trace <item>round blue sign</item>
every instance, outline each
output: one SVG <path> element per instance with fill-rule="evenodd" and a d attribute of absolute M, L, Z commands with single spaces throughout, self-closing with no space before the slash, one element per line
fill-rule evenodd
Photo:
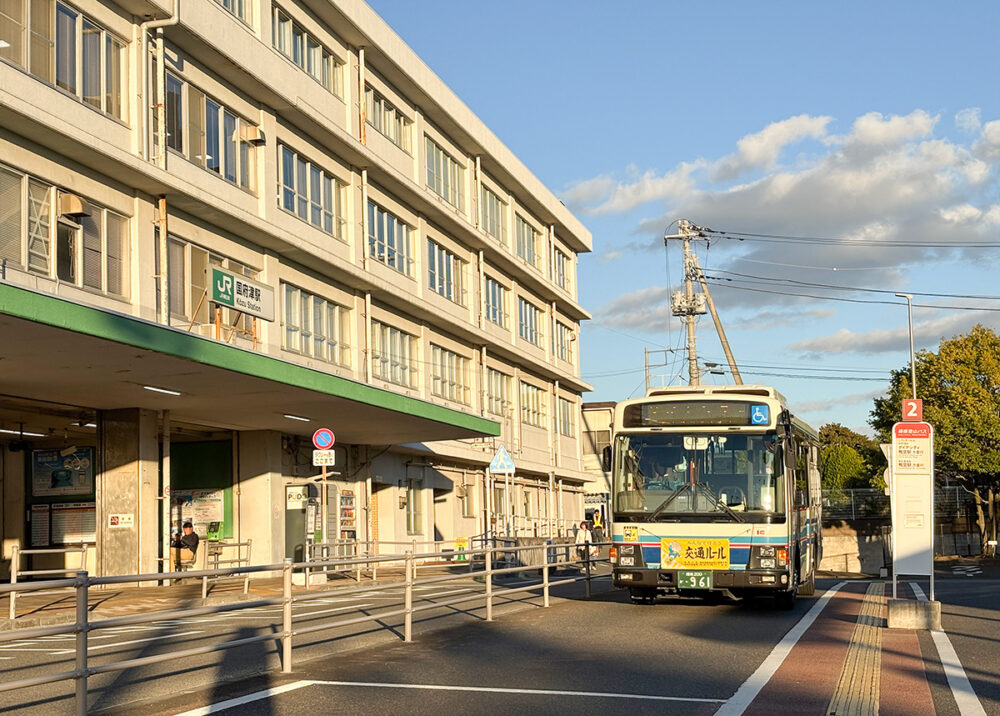
<path fill-rule="evenodd" d="M 313 436 L 313 443 L 316 448 L 321 450 L 328 449 L 333 446 L 335 439 L 334 434 L 329 428 L 321 428 L 316 430 Z"/>

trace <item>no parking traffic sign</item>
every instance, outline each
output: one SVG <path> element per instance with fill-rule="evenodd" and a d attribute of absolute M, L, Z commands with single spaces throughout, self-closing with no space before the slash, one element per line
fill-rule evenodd
<path fill-rule="evenodd" d="M 315 448 L 318 450 L 326 450 L 330 448 L 334 445 L 335 439 L 334 433 L 329 428 L 320 428 L 314 432 L 312 440 Z"/>

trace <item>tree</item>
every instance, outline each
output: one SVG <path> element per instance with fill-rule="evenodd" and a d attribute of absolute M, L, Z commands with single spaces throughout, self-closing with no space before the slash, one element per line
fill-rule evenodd
<path fill-rule="evenodd" d="M 859 483 L 866 483 L 866 477 L 864 473 L 864 462 L 856 450 L 848 445 L 840 444 L 834 444 L 822 449 L 820 459 L 820 467 L 822 478 L 822 487 L 828 489 L 844 489 L 853 487 Z"/>
<path fill-rule="evenodd" d="M 863 465 L 852 477 L 852 483 L 839 485 L 840 488 L 857 487 L 870 487 L 885 488 L 882 473 L 886 466 L 885 458 L 882 454 L 877 441 L 843 426 L 838 423 L 831 423 L 821 427 L 819 434 L 821 449 L 821 465 L 825 460 L 824 455 L 828 454 L 833 447 L 838 446 L 851 448 Z M 844 451 L 839 451 L 841 457 L 837 460 L 843 460 Z M 824 471 L 824 487 L 828 477 Z"/>
<path fill-rule="evenodd" d="M 975 497 L 977 516 L 984 553 L 988 539 L 997 540 L 998 516 L 997 494 L 1000 487 L 1000 338 L 994 331 L 977 324 L 970 332 L 941 342 L 938 352 L 921 351 L 916 355 L 917 394 L 923 401 L 924 419 L 935 428 L 934 447 L 937 477 L 946 475 L 966 487 Z M 909 366 L 892 372 L 887 397 L 877 398 L 870 416 L 870 424 L 884 441 L 890 440 L 892 425 L 899 420 L 902 399 L 912 396 Z"/>

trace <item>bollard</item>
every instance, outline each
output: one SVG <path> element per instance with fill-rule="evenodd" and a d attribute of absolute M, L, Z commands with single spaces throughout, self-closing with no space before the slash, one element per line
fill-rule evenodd
<path fill-rule="evenodd" d="M 88 634 L 89 630 L 88 595 L 89 578 L 86 571 L 76 572 L 77 581 L 76 588 L 76 686 L 75 701 L 76 711 L 79 716 L 85 716 L 88 711 Z"/>
<path fill-rule="evenodd" d="M 484 554 L 485 560 L 485 584 L 486 606 L 486 621 L 493 621 L 492 610 L 493 612 L 492 594 L 493 551 L 493 546 L 488 545 Z"/>
<path fill-rule="evenodd" d="M 292 647 L 292 562 L 291 558 L 285 558 L 283 565 L 283 604 L 282 673 L 291 673 Z"/>
<path fill-rule="evenodd" d="M 404 641 L 408 642 L 412 641 L 412 609 L 413 587 L 415 572 L 415 566 L 413 552 L 407 551 L 404 566 L 405 573 L 404 618 Z"/>
<path fill-rule="evenodd" d="M 11 586 L 16 585 L 18 573 L 20 565 L 20 560 L 19 547 L 15 544 L 12 548 L 11 567 L 10 566 L 11 577 Z M 14 621 L 15 615 L 15 609 L 16 591 L 11 591 L 9 598 L 9 619 Z"/>
<path fill-rule="evenodd" d="M 543 554 L 543 606 L 547 608 L 550 606 L 549 597 L 549 545 L 551 544 L 551 540 L 547 540 L 542 544 L 544 545 Z"/>

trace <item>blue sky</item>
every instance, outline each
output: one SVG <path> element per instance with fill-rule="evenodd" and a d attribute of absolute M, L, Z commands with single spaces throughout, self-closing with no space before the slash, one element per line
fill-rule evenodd
<path fill-rule="evenodd" d="M 863 430 L 874 395 L 882 393 L 888 370 L 908 364 L 906 306 L 891 291 L 999 296 L 994 270 L 1000 249 L 955 246 L 956 242 L 1000 242 L 1000 95 L 995 89 L 1000 62 L 995 51 L 1000 3 L 788 3 L 548 2 L 461 3 L 453 0 L 372 0 L 371 5 L 451 88 L 594 233 L 594 252 L 580 258 L 579 300 L 594 316 L 580 336 L 582 375 L 596 387 L 587 400 L 618 400 L 643 391 L 643 348 L 681 348 L 681 325 L 669 317 L 666 299 L 682 278 L 680 250 L 661 246 L 665 229 L 677 218 L 722 231 L 836 239 L 837 243 L 718 240 L 697 249 L 703 269 L 722 280 L 710 286 L 746 382 L 774 384 L 806 420 L 817 426 L 831 421 Z M 917 348 L 937 349 L 940 339 L 964 332 L 977 322 L 1000 330 L 1000 300 L 916 296 L 914 318 Z M 697 325 L 700 360 L 722 362 L 723 354 L 708 316 Z M 788 281 L 890 291 L 886 294 L 826 289 Z M 677 351 L 669 368 L 680 382 L 685 356 Z M 835 302 L 830 297 L 895 304 Z M 728 376 L 708 375 L 705 382 L 727 382 Z"/>

